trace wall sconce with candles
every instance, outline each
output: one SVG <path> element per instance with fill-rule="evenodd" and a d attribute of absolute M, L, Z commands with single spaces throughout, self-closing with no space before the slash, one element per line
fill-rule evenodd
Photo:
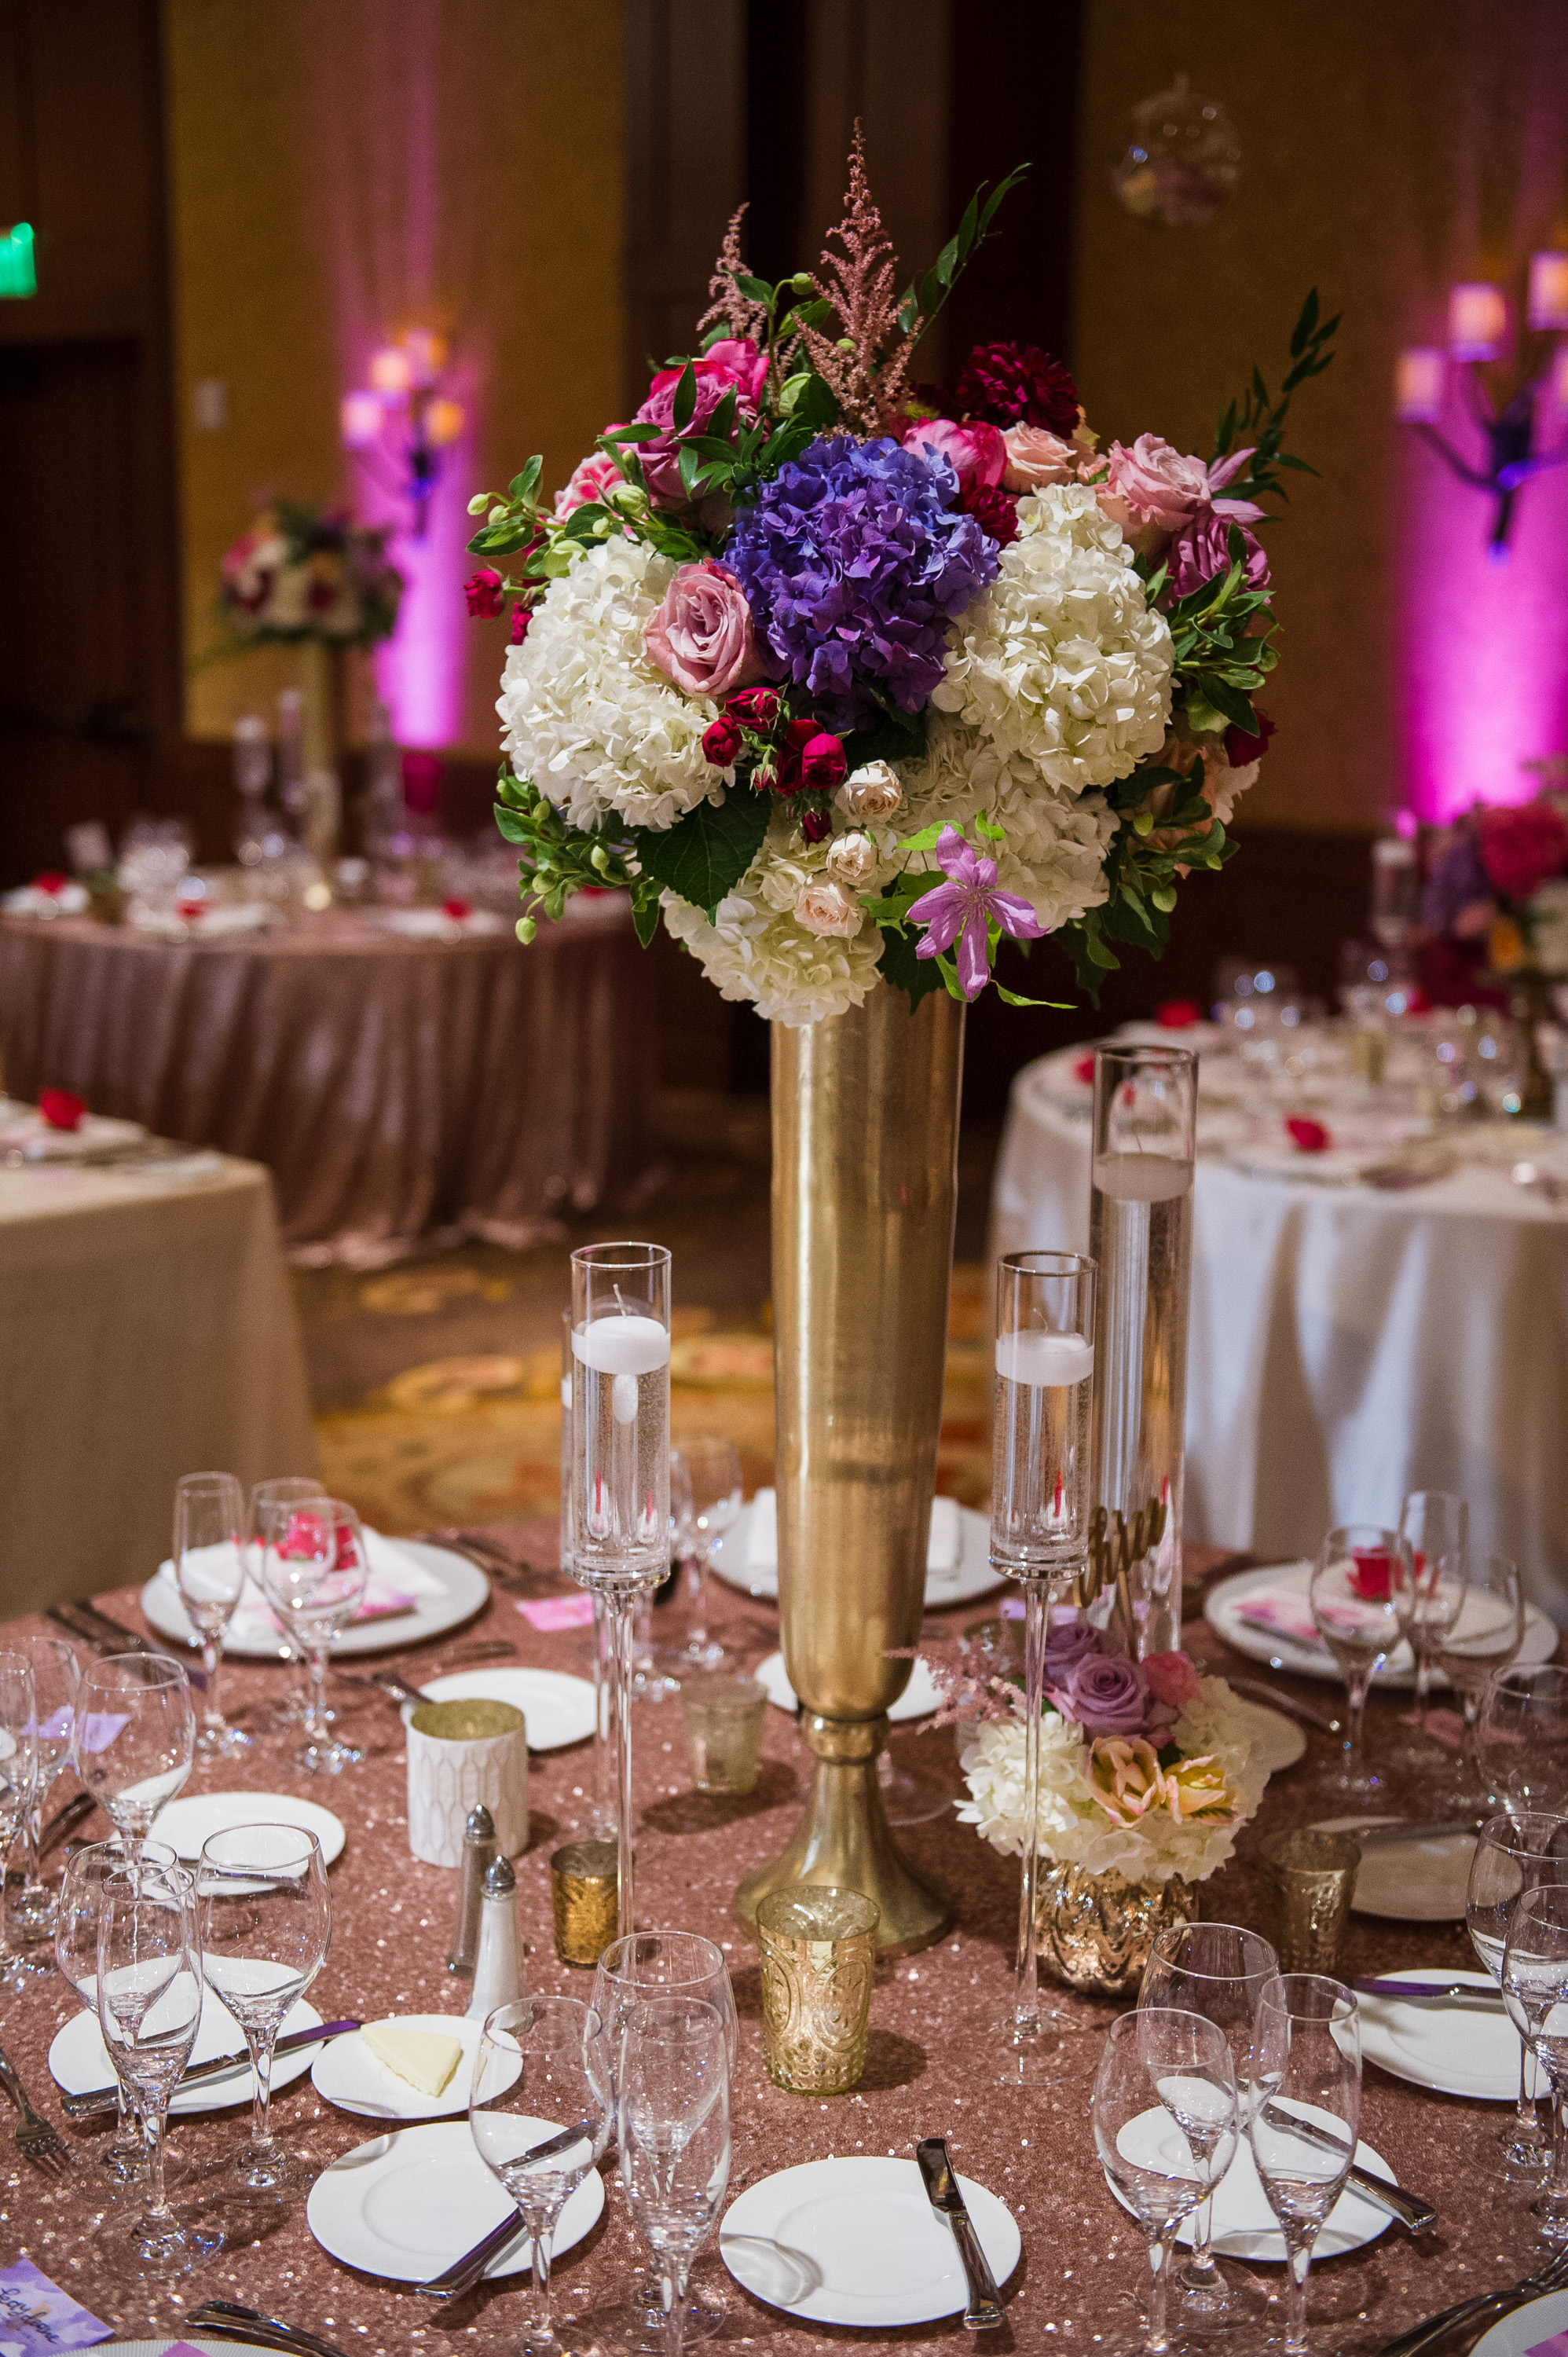
<path fill-rule="evenodd" d="M 441 471 L 442 453 L 460 436 L 467 420 L 461 405 L 440 390 L 449 355 L 447 339 L 435 330 L 412 329 L 371 356 L 369 388 L 346 393 L 340 404 L 340 438 L 386 493 L 410 502 L 412 538 L 424 539 L 430 501 Z"/>
<path fill-rule="evenodd" d="M 1478 371 L 1500 358 L 1509 339 L 1509 306 L 1501 288 L 1486 281 L 1456 284 L 1450 289 L 1446 348 L 1409 348 L 1397 356 L 1394 394 L 1395 415 L 1434 446 L 1458 479 L 1489 494 L 1496 501 L 1488 548 L 1495 562 L 1505 561 L 1517 492 L 1531 477 L 1568 462 L 1568 437 L 1549 452 L 1535 449 L 1536 411 L 1541 393 L 1549 386 L 1559 411 L 1568 412 L 1568 343 L 1558 343 L 1541 368 L 1517 390 L 1500 410 L 1491 399 Z M 1526 315 L 1529 328 L 1539 334 L 1568 334 L 1568 253 L 1537 252 L 1530 259 Z M 1466 461 L 1439 429 L 1451 364 L 1461 371 L 1466 406 L 1487 447 L 1484 464 Z"/>

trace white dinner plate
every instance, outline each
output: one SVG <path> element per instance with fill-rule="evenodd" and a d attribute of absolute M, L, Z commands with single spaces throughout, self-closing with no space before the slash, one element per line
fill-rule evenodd
<path fill-rule="evenodd" d="M 1362 2053 L 1386 2072 L 1423 2089 L 1489 2102 L 1515 2102 L 1519 2091 L 1520 2040 L 1501 2005 L 1487 2010 L 1402 2003 L 1396 1998 L 1361 1994 L 1359 1999 Z M 1495 1991 L 1497 1986 L 1485 1972 L 1451 1969 L 1444 1965 L 1380 1975 L 1391 1981 L 1457 1983 Z"/>
<path fill-rule="evenodd" d="M 1241 1618 L 1237 1609 L 1244 1598 L 1261 1589 L 1278 1588 L 1298 1596 L 1305 1606 L 1313 1565 L 1304 1560 L 1240 1572 L 1217 1583 L 1204 1599 L 1204 1616 L 1212 1629 L 1244 1656 L 1292 1674 L 1338 1682 L 1341 1675 L 1327 1648 L 1315 1637 L 1302 1638 L 1266 1629 Z M 1520 1664 L 1534 1665 L 1552 1660 L 1560 1633 L 1544 1613 L 1531 1604 L 1526 1606 L 1526 1630 L 1518 1659 Z M 1379 1689 L 1413 1690 L 1414 1674 L 1409 1647 L 1402 1640 L 1375 1677 Z M 1446 1688 L 1447 1681 L 1439 1671 L 1434 1676 L 1434 1685 Z"/>
<path fill-rule="evenodd" d="M 1383 1920 L 1417 1922 L 1461 1921 L 1466 1918 L 1469 1874 L 1476 1846 L 1476 1834 L 1462 1832 L 1415 1841 L 1369 1845 L 1363 1849 L 1351 1905 L 1352 1913 Z M 1315 1829 L 1355 1835 L 1359 1828 L 1397 1822 L 1386 1816 L 1348 1815 L 1316 1821 Z"/>
<path fill-rule="evenodd" d="M 746 2189 L 724 2214 L 719 2235 L 720 2256 L 737 2284 L 768 2305 L 814 2323 L 885 2330 L 932 2322 L 961 2311 L 968 2300 L 963 2269 L 950 2226 L 931 2208 L 914 2160 L 865 2156 L 814 2160 L 779 2171 Z M 961 2175 L 957 2178 L 995 2282 L 1004 2290 L 1021 2255 L 1021 2233 L 1006 2204 L 983 2186 Z"/>
<path fill-rule="evenodd" d="M 1306 1736 L 1301 1724 L 1280 1712 L 1241 1695 L 1233 1695 L 1231 1707 L 1240 1712 L 1252 1738 L 1254 1760 L 1272 1776 L 1295 1765 L 1307 1750 Z"/>
<path fill-rule="evenodd" d="M 1568 2292 L 1559 2291 L 1546 2295 L 1503 2317 L 1472 2347 L 1471 2357 L 1529 2357 L 1529 2352 L 1568 2329 Z"/>
<path fill-rule="evenodd" d="M 205 1841 L 213 1834 L 243 1825 L 278 1823 L 315 1834 L 328 1867 L 343 1852 L 347 1835 L 342 1822 L 323 1805 L 296 1795 L 237 1791 L 181 1794 L 165 1804 L 153 1822 L 152 1837 L 172 1846 L 180 1861 L 195 1864 Z"/>
<path fill-rule="evenodd" d="M 928 1609 L 970 1601 L 991 1593 L 1004 1583 L 989 1562 L 990 1527 L 986 1517 L 961 1506 L 957 1510 L 960 1541 L 958 1559 L 954 1567 L 928 1571 L 924 1602 Z M 754 1507 L 748 1501 L 732 1529 L 714 1544 L 711 1559 L 714 1572 L 732 1587 L 757 1598 L 778 1598 L 777 1563 L 748 1563 L 748 1536 Z"/>
<path fill-rule="evenodd" d="M 114 2083 L 114 2072 L 104 2045 L 95 2012 L 83 2010 L 59 2030 L 48 2050 L 48 2066 L 58 2085 L 67 2093 L 81 2093 Z M 245 2038 L 234 2018 L 209 1987 L 203 1990 L 202 2015 L 189 2061 L 194 2064 L 244 2052 Z M 252 2104 L 255 2092 L 254 2073 L 249 2069 L 214 2085 L 177 2090 L 170 2102 L 170 2114 L 177 2116 Z M 275 2057 L 272 2077 L 273 2092 L 293 2083 L 312 2067 L 312 2050 Z M 309 2003 L 300 1999 L 290 2010 L 282 2023 L 282 2034 L 320 2026 L 324 2017 Z"/>
<path fill-rule="evenodd" d="M 568 1674 L 535 1668 L 501 1665 L 462 1672 L 419 1682 L 424 1695 L 434 1700 L 488 1698 L 512 1705 L 525 1715 L 528 1750 L 538 1753 L 558 1749 L 591 1738 L 595 1730 L 595 1700 L 592 1682 Z M 402 1710 L 406 1726 L 416 1706 L 405 1704 Z"/>
<path fill-rule="evenodd" d="M 333 1649 L 334 1656 L 371 1652 L 424 1643 L 454 1630 L 483 1608 L 490 1594 L 489 1577 L 469 1559 L 430 1542 L 401 1537 L 392 1544 L 406 1553 L 432 1583 L 432 1592 L 414 1596 L 405 1612 L 349 1626 L 339 1635 Z M 167 1566 L 144 1586 L 139 1601 L 149 1624 L 163 1636 L 193 1648 L 199 1646 Z M 225 1641 L 226 1654 L 262 1660 L 290 1658 L 281 1634 L 265 1634 L 258 1625 L 235 1621 Z"/>
<path fill-rule="evenodd" d="M 466 2113 L 482 2023 L 459 2017 L 428 2014 L 407 2014 L 388 2018 L 400 2029 L 456 2038 L 464 2053 L 441 2097 L 428 2097 L 374 2057 L 361 2032 L 348 2033 L 319 2050 L 312 2063 L 312 2081 L 317 2092 L 339 2109 L 367 2116 L 414 2121 L 439 2119 Z"/>
<path fill-rule="evenodd" d="M 343 2264 L 390 2281 L 421 2284 L 450 2268 L 508 2216 L 513 2206 L 499 2182 L 478 2157 L 467 2122 L 449 2121 L 393 2130 L 343 2155 L 317 2176 L 306 2200 L 306 2222 L 318 2244 Z M 588 2234 L 605 2207 L 604 2183 L 596 2168 L 590 2169 L 564 2206 L 553 2244 L 557 2259 Z M 532 2246 L 526 2235 L 487 2269 L 487 2278 L 521 2274 L 532 2265 Z M 518 2119 L 543 2140 L 563 2123 Z"/>
<path fill-rule="evenodd" d="M 1244 2135 L 1213 2201 L 1213 2249 L 1219 2255 L 1259 2263 L 1284 2263 L 1286 2255 L 1283 2239 L 1259 2179 L 1250 2144 Z M 1342 2255 L 1374 2242 L 1393 2224 L 1391 2214 L 1347 2188 L 1314 2244 L 1314 2260 Z M 1154 2158 L 1167 2143 L 1186 2165 L 1188 2147 L 1170 2115 L 1157 2105 L 1131 2121 L 1119 2132 L 1118 2146 L 1129 2158 Z M 1360 2168 L 1391 2184 L 1398 2182 L 1391 2169 L 1371 2147 L 1360 2141 L 1354 2158 Z M 1177 2230 L 1176 2241 L 1190 2248 L 1195 2223 L 1190 2214 Z"/>
<path fill-rule="evenodd" d="M 896 1724 L 929 1716 L 939 1707 L 940 1699 L 926 1661 L 918 1657 L 912 1663 L 909 1682 L 903 1695 L 889 1707 L 888 1718 Z M 777 1652 L 765 1658 L 750 1674 L 766 1686 L 769 1702 L 792 1715 L 798 1709 L 798 1699 L 787 1675 L 782 1652 Z"/>

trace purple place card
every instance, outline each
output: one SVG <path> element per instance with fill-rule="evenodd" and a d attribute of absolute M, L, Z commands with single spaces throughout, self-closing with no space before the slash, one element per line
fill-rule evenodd
<path fill-rule="evenodd" d="M 114 2329 L 91 2315 L 28 2261 L 21 2260 L 0 2271 L 0 2346 L 20 2357 L 48 2357 L 48 2352 L 81 2348 L 113 2338 Z"/>
<path fill-rule="evenodd" d="M 162 2352 L 162 2357 L 204 2357 L 204 2353 L 188 2341 L 182 2341 L 167 2344 Z"/>
<path fill-rule="evenodd" d="M 1568 2329 L 1552 2335 L 1550 2339 L 1531 2345 L 1526 2352 L 1526 2357 L 1568 2357 Z"/>
<path fill-rule="evenodd" d="M 574 1595 L 518 1602 L 517 1609 L 532 1628 L 543 1634 L 590 1625 L 594 1616 L 593 1597 L 587 1593 L 580 1592 Z"/>

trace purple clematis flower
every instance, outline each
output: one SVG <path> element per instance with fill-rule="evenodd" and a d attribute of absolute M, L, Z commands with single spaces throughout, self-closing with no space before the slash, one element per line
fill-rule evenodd
<path fill-rule="evenodd" d="M 947 880 L 912 903 L 908 917 L 929 929 L 915 951 L 918 958 L 931 958 L 958 942 L 957 975 L 965 998 L 972 1001 L 989 980 L 989 923 L 993 920 L 1013 938 L 1040 938 L 1047 931 L 1024 898 L 997 889 L 995 860 L 980 855 L 952 825 L 944 826 L 934 856 Z"/>

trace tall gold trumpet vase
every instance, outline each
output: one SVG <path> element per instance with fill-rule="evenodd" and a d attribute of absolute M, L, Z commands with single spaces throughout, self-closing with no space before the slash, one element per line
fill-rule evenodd
<path fill-rule="evenodd" d="M 877 1905 L 881 1952 L 905 1953 L 940 1939 L 953 1920 L 950 1902 L 897 1850 L 882 1803 L 875 1765 L 888 1736 L 887 1709 L 906 1687 L 912 1664 L 888 1653 L 918 1641 L 940 1420 L 956 1199 L 956 1164 L 964 1009 L 943 990 L 929 994 L 913 1012 L 903 994 L 881 984 L 860 1008 L 803 1028 L 772 1028 L 772 1265 L 776 1332 L 778 1542 L 782 1645 L 815 1770 L 805 1813 L 783 1857 L 745 1878 L 735 1898 L 736 1918 L 753 1932 L 757 1905 L 769 1892 L 800 1881 L 859 1890 Z"/>

